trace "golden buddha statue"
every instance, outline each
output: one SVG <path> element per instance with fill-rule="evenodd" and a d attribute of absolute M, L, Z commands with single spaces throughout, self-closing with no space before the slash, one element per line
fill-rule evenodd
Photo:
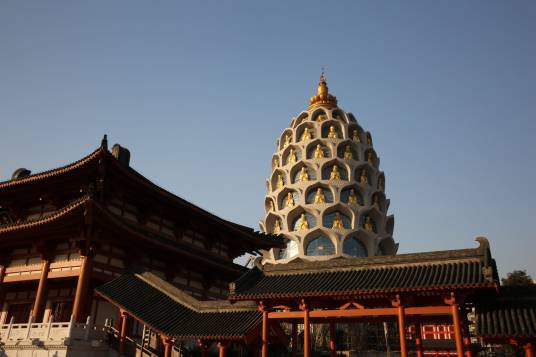
<path fill-rule="evenodd" d="M 285 135 L 284 148 L 286 148 L 291 142 L 291 136 L 288 134 Z"/>
<path fill-rule="evenodd" d="M 329 128 L 328 136 L 327 137 L 331 139 L 337 139 L 338 137 L 337 130 L 336 132 L 335 126 L 331 125 Z"/>
<path fill-rule="evenodd" d="M 324 193 L 322 189 L 322 188 L 318 187 L 316 192 L 315 195 L 314 202 L 315 204 L 319 204 L 326 203 L 326 201 Z"/>
<path fill-rule="evenodd" d="M 306 127 L 303 132 L 300 140 L 302 141 L 306 140 L 310 140 L 312 138 L 311 135 L 311 134 L 308 127 Z"/>
<path fill-rule="evenodd" d="M 346 160 L 352 160 L 353 158 L 353 154 L 350 145 L 348 145 L 345 147 L 344 158 Z"/>
<path fill-rule="evenodd" d="M 324 152 L 321 144 L 317 144 L 314 153 L 313 158 L 316 159 L 320 159 L 324 158 Z"/>
<path fill-rule="evenodd" d="M 359 143 L 361 142 L 359 134 L 359 131 L 355 129 L 356 130 L 353 130 L 352 136 L 352 140 L 355 142 Z"/>
<path fill-rule="evenodd" d="M 299 177 L 299 181 L 302 182 L 307 182 L 309 179 L 309 175 L 307 169 L 304 167 L 302 167 L 300 171 Z"/>
<path fill-rule="evenodd" d="M 289 152 L 289 155 L 287 159 L 287 163 L 294 164 L 292 163 L 296 163 L 297 159 L 297 157 L 294 149 L 292 147 Z"/>
<path fill-rule="evenodd" d="M 277 183 L 276 185 L 277 189 L 281 189 L 284 185 L 284 183 L 283 178 L 281 174 L 278 174 L 277 177 Z"/>
<path fill-rule="evenodd" d="M 360 183 L 363 184 L 368 184 L 368 178 L 367 173 L 365 169 L 362 169 L 360 177 Z"/>
<path fill-rule="evenodd" d="M 333 165 L 332 170 L 330 174 L 330 180 L 341 180 L 341 178 L 338 166 L 337 165 Z"/>
<path fill-rule="evenodd" d="M 287 193 L 286 203 L 286 207 L 294 207 L 295 204 L 293 194 L 290 192 Z"/>
<path fill-rule="evenodd" d="M 374 156 L 372 152 L 368 152 L 367 156 L 367 160 L 370 165 L 374 166 Z"/>
<path fill-rule="evenodd" d="M 280 234 L 281 230 L 280 220 L 278 219 L 276 219 L 273 230 L 273 234 Z"/>
<path fill-rule="evenodd" d="M 316 120 L 319 122 L 326 120 L 327 118 L 325 114 L 321 114 L 317 116 Z"/>
<path fill-rule="evenodd" d="M 365 217 L 364 228 L 366 231 L 373 232 L 374 230 L 374 225 L 370 216 Z"/>
<path fill-rule="evenodd" d="M 344 229 L 344 227 L 342 219 L 339 212 L 336 212 L 335 215 L 331 229 Z"/>
<path fill-rule="evenodd" d="M 274 169 L 278 167 L 279 165 L 279 159 L 278 157 L 274 157 L 272 163 L 272 169 Z"/>
<path fill-rule="evenodd" d="M 309 228 L 308 222 L 304 213 L 301 213 L 301 215 L 298 224 L 298 231 L 306 230 L 310 229 Z"/>
<path fill-rule="evenodd" d="M 358 199 L 354 189 L 351 189 L 349 195 L 348 200 L 348 204 L 358 204 Z"/>

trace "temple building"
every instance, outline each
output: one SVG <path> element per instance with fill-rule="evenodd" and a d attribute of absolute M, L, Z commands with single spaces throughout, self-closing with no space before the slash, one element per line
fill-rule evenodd
<path fill-rule="evenodd" d="M 397 254 L 398 245 L 393 238 L 394 218 L 388 212 L 384 173 L 379 168 L 379 157 L 373 146 L 371 134 L 363 130 L 353 115 L 340 109 L 322 73 L 316 95 L 310 99 L 308 108 L 296 117 L 278 139 L 265 199 L 265 215 L 260 223 L 262 233 L 219 218 L 158 187 L 129 166 L 129 151 L 116 144 L 109 152 L 106 136 L 98 149 L 86 157 L 65 167 L 33 175 L 26 169 L 17 169 L 11 180 L 0 183 L 0 307 L 0 356 L 8 356 L 61 356 L 210 356 L 310 356 L 326 353 L 333 357 L 368 352 L 380 355 L 416 356 L 471 357 L 494 344 L 517 344 L 527 357 L 534 357 L 533 347 L 536 340 L 536 290 L 531 287 L 511 288 L 501 286 L 488 239 L 477 236 L 478 247 L 454 250 Z M 351 343 L 342 342 L 340 331 L 348 333 L 356 325 L 377 327 L 360 330 L 359 338 Z M 246 253 L 256 256 L 250 269 L 233 263 L 235 258 Z"/>

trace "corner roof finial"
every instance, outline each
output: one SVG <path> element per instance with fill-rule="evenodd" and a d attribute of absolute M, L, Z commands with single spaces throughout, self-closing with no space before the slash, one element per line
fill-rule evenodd
<path fill-rule="evenodd" d="M 103 139 L 101 141 L 101 147 L 103 150 L 107 150 L 108 148 L 108 143 L 107 136 L 108 135 L 104 134 Z"/>
<path fill-rule="evenodd" d="M 329 91 L 325 75 L 324 67 L 322 67 L 319 83 L 317 90 L 317 94 L 310 99 L 309 103 L 311 107 L 320 106 L 333 107 L 337 107 L 337 100 L 335 96 L 329 94 Z"/>

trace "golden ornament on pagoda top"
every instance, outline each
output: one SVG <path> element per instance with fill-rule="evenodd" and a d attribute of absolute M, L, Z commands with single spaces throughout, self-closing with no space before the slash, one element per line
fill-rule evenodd
<path fill-rule="evenodd" d="M 335 96 L 329 94 L 327 83 L 325 77 L 324 72 L 322 72 L 320 77 L 320 81 L 317 90 L 317 94 L 309 99 L 310 108 L 318 106 L 322 106 L 330 108 L 337 106 L 337 100 Z"/>

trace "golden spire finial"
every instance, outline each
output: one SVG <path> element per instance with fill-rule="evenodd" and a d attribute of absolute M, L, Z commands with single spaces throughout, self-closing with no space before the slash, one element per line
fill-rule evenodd
<path fill-rule="evenodd" d="M 322 69 L 316 95 L 310 98 L 310 107 L 318 106 L 335 107 L 337 106 L 337 101 L 336 97 L 330 94 L 328 88 L 325 76 L 324 69 Z"/>

